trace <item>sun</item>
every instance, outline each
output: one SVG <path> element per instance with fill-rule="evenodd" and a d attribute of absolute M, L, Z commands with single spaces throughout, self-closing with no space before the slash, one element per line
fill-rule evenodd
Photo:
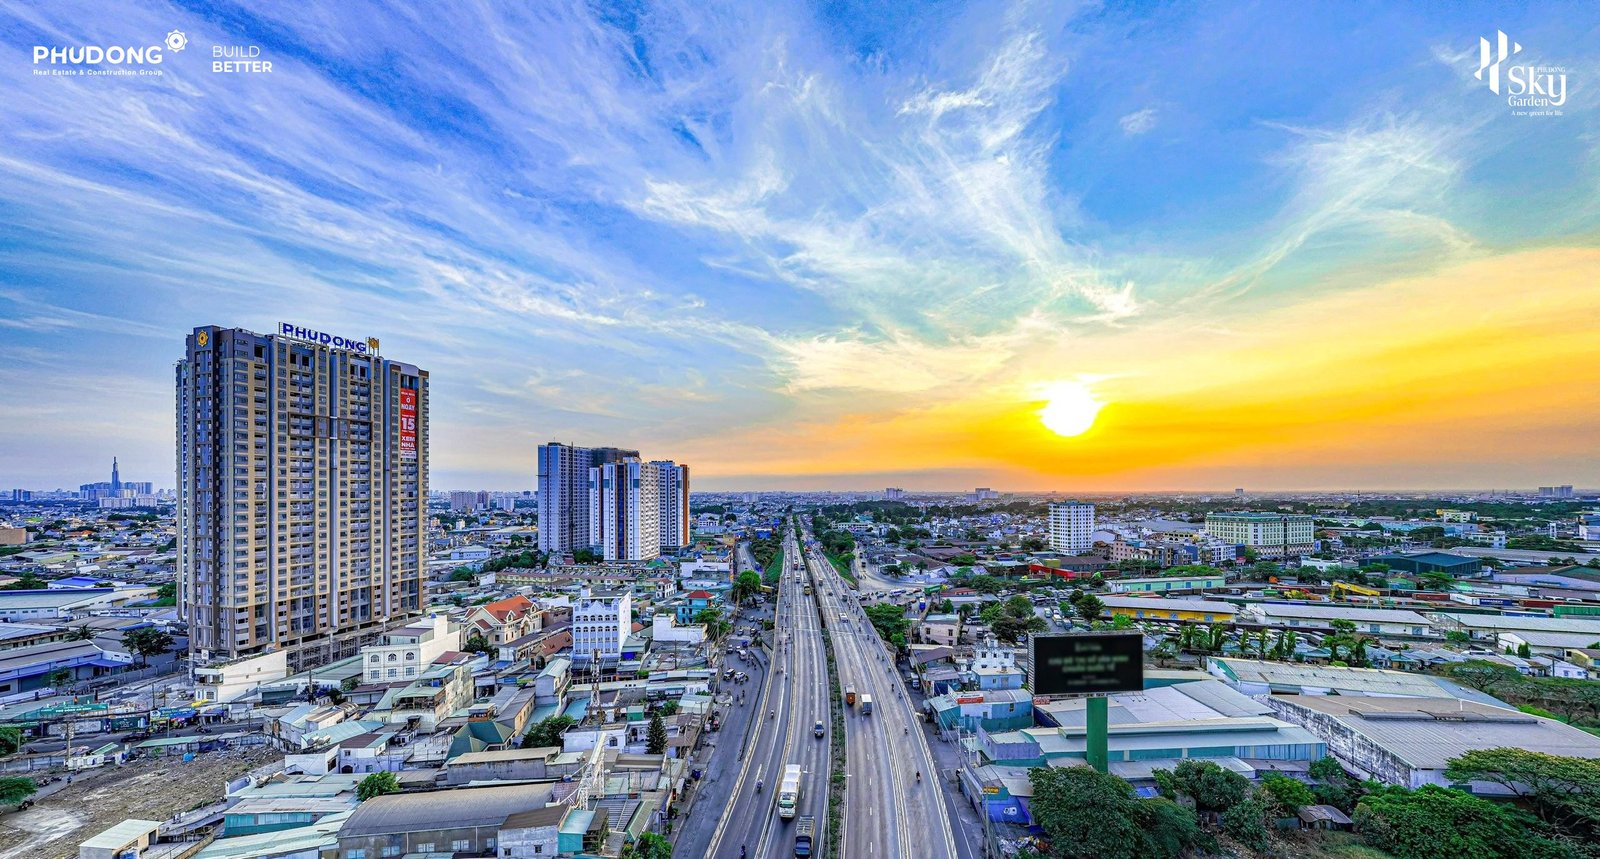
<path fill-rule="evenodd" d="M 1046 404 L 1039 410 L 1040 419 L 1045 427 L 1062 437 L 1073 437 L 1081 435 L 1092 427 L 1103 404 L 1097 401 L 1087 387 L 1077 382 L 1064 381 L 1051 384 L 1045 393 Z"/>

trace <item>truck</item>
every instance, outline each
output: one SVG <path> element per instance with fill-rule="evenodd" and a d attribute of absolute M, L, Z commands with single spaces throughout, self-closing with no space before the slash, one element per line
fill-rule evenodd
<path fill-rule="evenodd" d="M 852 706 L 856 703 L 857 695 L 855 687 L 852 685 L 845 688 L 845 703 Z"/>
<path fill-rule="evenodd" d="M 799 857 L 810 857 L 812 853 L 812 843 L 815 827 L 814 816 L 804 816 L 797 819 L 794 849 L 794 856 Z"/>
<path fill-rule="evenodd" d="M 873 700 L 871 694 L 864 694 L 860 696 L 860 711 L 863 716 L 869 716 L 873 711 Z"/>
<path fill-rule="evenodd" d="M 777 797 L 777 806 L 780 817 L 789 819 L 795 816 L 801 789 L 801 767 L 797 764 L 790 764 L 785 766 Z"/>

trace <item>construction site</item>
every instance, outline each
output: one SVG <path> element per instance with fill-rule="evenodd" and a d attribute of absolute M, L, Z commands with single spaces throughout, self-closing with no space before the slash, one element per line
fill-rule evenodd
<path fill-rule="evenodd" d="M 31 807 L 0 817 L 0 859 L 70 859 L 79 855 L 79 843 L 129 818 L 162 821 L 162 833 L 181 834 L 185 829 L 203 830 L 209 807 L 222 801 L 227 783 L 266 763 L 281 759 L 281 753 L 263 745 L 194 755 L 189 761 L 179 757 L 146 757 L 125 764 L 74 773 L 70 782 L 63 779 L 49 784 L 33 797 Z"/>

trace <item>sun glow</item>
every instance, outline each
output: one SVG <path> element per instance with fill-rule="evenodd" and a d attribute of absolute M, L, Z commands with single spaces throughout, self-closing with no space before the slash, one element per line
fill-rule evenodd
<path fill-rule="evenodd" d="M 1040 420 L 1046 428 L 1063 437 L 1079 436 L 1091 428 L 1103 404 L 1096 400 L 1086 386 L 1077 382 L 1058 382 L 1051 385 L 1045 392 L 1046 403 L 1039 411 Z"/>

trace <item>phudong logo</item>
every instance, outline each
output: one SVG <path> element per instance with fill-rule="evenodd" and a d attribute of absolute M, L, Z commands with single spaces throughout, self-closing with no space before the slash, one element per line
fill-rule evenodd
<path fill-rule="evenodd" d="M 165 52 L 181 52 L 187 47 L 188 39 L 182 31 L 172 30 L 161 41 L 150 44 L 84 45 L 33 45 L 32 56 L 34 66 L 70 67 L 51 71 L 36 69 L 36 74 L 160 74 L 159 70 L 140 67 L 160 66 L 165 58 Z M 89 69 L 89 67 L 113 66 L 113 70 Z"/>
<path fill-rule="evenodd" d="M 1506 62 L 1523 51 L 1523 46 L 1511 38 L 1503 31 L 1497 31 L 1495 41 L 1480 37 L 1479 64 L 1474 76 L 1477 80 L 1486 81 L 1491 92 L 1497 95 L 1502 94 L 1502 77 L 1508 105 L 1515 107 L 1526 107 L 1546 109 L 1538 112 L 1557 114 L 1561 112 L 1548 109 L 1561 107 L 1565 103 L 1567 77 L 1565 67 L 1524 64 L 1511 64 Z"/>

